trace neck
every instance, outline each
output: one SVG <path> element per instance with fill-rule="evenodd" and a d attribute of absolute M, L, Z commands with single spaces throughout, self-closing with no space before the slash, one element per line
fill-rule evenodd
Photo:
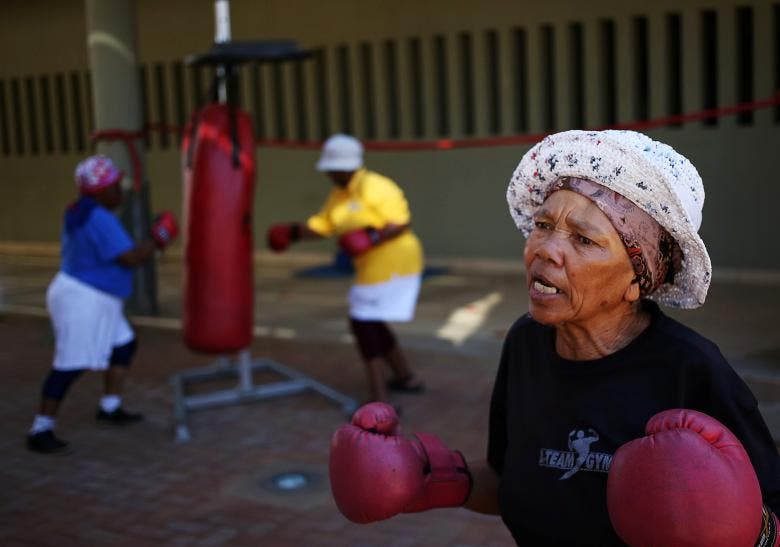
<path fill-rule="evenodd" d="M 346 188 L 356 172 L 355 170 L 350 172 L 336 172 L 331 175 L 333 182 L 338 186 L 342 188 Z"/>
<path fill-rule="evenodd" d="M 643 332 L 649 326 L 651 318 L 649 313 L 643 309 L 640 302 L 636 302 L 621 313 L 614 314 L 605 320 L 601 318 L 596 326 L 585 324 L 564 323 L 555 327 L 555 344 L 557 353 L 565 359 L 581 361 L 598 359 L 616 352 L 626 346 Z"/>

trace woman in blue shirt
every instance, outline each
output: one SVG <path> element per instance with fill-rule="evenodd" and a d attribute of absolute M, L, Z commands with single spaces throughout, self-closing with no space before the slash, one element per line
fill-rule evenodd
<path fill-rule="evenodd" d="M 163 213 L 153 224 L 150 238 L 136 244 L 112 212 L 122 202 L 122 191 L 119 184 L 123 174 L 110 159 L 104 156 L 91 156 L 77 165 L 75 177 L 80 196 L 65 211 L 61 242 L 61 268 L 47 289 L 47 309 L 51 317 L 56 340 L 52 369 L 43 383 L 40 407 L 27 437 L 27 445 L 30 450 L 42 453 L 60 452 L 67 448 L 67 443 L 54 435 L 57 411 L 69 387 L 86 370 L 105 370 L 105 388 L 96 416 L 97 420 L 108 424 L 123 425 L 142 420 L 142 414 L 129 412 L 122 407 L 121 388 L 137 344 L 135 335 L 123 312 L 124 301 L 132 292 L 133 268 L 151 257 L 156 249 L 166 247 L 179 231 L 172 213 Z"/>

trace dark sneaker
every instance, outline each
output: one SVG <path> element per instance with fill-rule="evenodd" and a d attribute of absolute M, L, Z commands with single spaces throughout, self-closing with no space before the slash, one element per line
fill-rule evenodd
<path fill-rule="evenodd" d="M 389 380 L 386 385 L 389 390 L 397 392 L 416 394 L 424 393 L 425 389 L 425 384 L 415 376 L 411 376 L 403 380 L 396 379 Z"/>
<path fill-rule="evenodd" d="M 107 412 L 99 408 L 96 417 L 97 421 L 111 425 L 123 426 L 143 420 L 143 416 L 141 413 L 127 412 L 121 406 L 112 412 Z"/>
<path fill-rule="evenodd" d="M 33 434 L 29 434 L 27 437 L 27 446 L 29 450 L 36 452 L 48 454 L 55 453 L 61 453 L 67 451 L 68 447 L 68 443 L 58 438 L 54 435 L 52 430 L 46 430 Z"/>

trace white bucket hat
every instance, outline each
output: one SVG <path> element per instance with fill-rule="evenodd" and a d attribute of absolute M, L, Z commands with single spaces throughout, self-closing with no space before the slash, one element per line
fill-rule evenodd
<path fill-rule="evenodd" d="M 323 145 L 321 155 L 316 165 L 316 169 L 321 172 L 336 171 L 341 171 L 345 172 L 354 171 L 363 166 L 363 147 L 359 140 L 351 136 L 343 134 L 335 134 L 326 140 Z"/>
<path fill-rule="evenodd" d="M 704 303 L 711 279 L 712 266 L 705 246 L 698 233 L 702 218 L 702 209 L 705 196 L 701 178 L 693 165 L 668 145 L 653 140 L 638 132 L 617 130 L 591 131 L 572 130 L 550 135 L 532 147 L 523 157 L 514 172 L 506 192 L 511 216 L 526 238 L 534 228 L 533 215 L 544 200 L 550 186 L 561 177 L 578 177 L 596 182 L 624 196 L 654 218 L 675 239 L 683 253 L 682 267 L 675 274 L 673 283 L 661 284 L 648 298 L 666 306 L 681 308 L 696 308 Z"/>

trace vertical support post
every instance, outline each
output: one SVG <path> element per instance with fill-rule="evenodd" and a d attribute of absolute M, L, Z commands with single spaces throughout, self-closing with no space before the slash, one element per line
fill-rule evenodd
<path fill-rule="evenodd" d="M 138 133 L 143 127 L 144 119 L 142 106 L 139 67 L 136 42 L 136 0 L 85 0 L 87 43 L 92 90 L 95 126 L 95 130 L 117 129 Z M 125 196 L 120 214 L 121 218 L 134 240 L 139 241 L 148 237 L 150 222 L 148 181 L 141 172 L 141 188 L 136 191 L 130 191 L 133 165 L 126 144 L 120 141 L 98 143 L 98 152 L 110 156 L 126 174 L 122 184 Z M 153 314 L 157 313 L 157 291 L 154 259 L 147 261 L 136 269 L 134 277 L 134 292 L 127 305 L 134 313 Z M 143 142 L 136 142 L 140 156 L 143 161 Z"/>
<path fill-rule="evenodd" d="M 238 373 L 240 382 L 239 387 L 240 392 L 246 394 L 251 392 L 253 388 L 252 370 L 253 362 L 249 349 L 245 349 L 240 352 L 238 356 Z"/>

